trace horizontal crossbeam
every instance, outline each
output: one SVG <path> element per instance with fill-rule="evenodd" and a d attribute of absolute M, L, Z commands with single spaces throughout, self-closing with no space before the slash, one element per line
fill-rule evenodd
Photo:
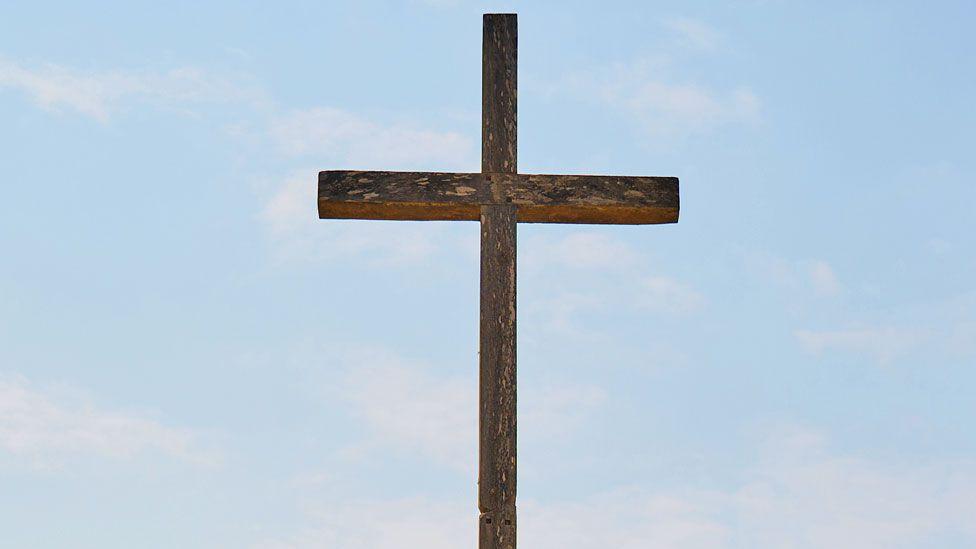
<path fill-rule="evenodd" d="M 679 179 L 672 177 L 496 174 L 464 173 L 361 171 L 322 171 L 319 175 L 318 202 L 319 217 L 341 219 L 424 220 L 479 220 L 480 206 L 488 204 L 514 204 L 518 221 L 532 223 L 642 224 L 676 223 L 679 215 Z"/>

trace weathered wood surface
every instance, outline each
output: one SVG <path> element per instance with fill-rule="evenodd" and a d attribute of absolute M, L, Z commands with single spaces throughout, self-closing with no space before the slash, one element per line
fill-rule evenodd
<path fill-rule="evenodd" d="M 517 173 L 517 14 L 483 14 L 482 81 L 482 173 Z"/>
<path fill-rule="evenodd" d="M 510 205 L 489 205 L 482 207 L 481 222 L 481 300 L 480 327 L 479 504 L 483 548 L 514 548 L 516 484 L 516 396 L 516 227 L 514 207 Z"/>
<path fill-rule="evenodd" d="M 385 219 L 398 220 L 479 220 L 481 204 L 515 204 L 518 222 L 543 223 L 649 224 L 677 222 L 679 213 L 679 181 L 673 177 L 521 174 L 355 171 L 322 171 L 319 178 L 319 218 Z M 484 164 L 492 160 L 486 157 Z"/>
<path fill-rule="evenodd" d="M 487 191 L 492 200 L 480 208 L 481 238 L 481 275 L 479 427 L 479 549 L 516 549 L 516 539 L 516 240 L 517 228 L 516 205 L 501 203 L 498 185 L 483 184 L 480 190 Z M 517 17 L 513 14 L 485 14 L 483 23 L 482 169 L 483 173 L 517 174 L 517 134 Z"/>

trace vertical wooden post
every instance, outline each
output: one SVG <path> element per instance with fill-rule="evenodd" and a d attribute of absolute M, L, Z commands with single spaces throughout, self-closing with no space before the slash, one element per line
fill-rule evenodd
<path fill-rule="evenodd" d="M 479 435 L 479 549 L 514 549 L 516 545 L 516 213 L 514 205 L 486 205 L 481 207 L 480 396 Z M 483 27 L 482 173 L 517 173 L 517 18 L 515 14 L 484 14 Z"/>

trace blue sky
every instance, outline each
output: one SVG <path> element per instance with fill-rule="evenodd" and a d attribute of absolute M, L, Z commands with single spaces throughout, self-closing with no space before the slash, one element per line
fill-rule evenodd
<path fill-rule="evenodd" d="M 521 172 L 679 175 L 683 208 L 678 225 L 627 227 L 522 225 L 519 229 L 519 376 L 520 544 L 532 548 L 964 548 L 976 546 L 976 263 L 974 135 L 973 4 L 966 2 L 801 2 L 786 0 L 707 2 L 391 2 L 7 3 L 0 7 L 0 251 L 0 546 L 36 548 L 449 548 L 474 546 L 476 526 L 478 231 L 476 223 L 342 222 L 315 219 L 316 171 L 323 169 L 479 170 L 481 12 L 520 13 L 519 166 Z"/>

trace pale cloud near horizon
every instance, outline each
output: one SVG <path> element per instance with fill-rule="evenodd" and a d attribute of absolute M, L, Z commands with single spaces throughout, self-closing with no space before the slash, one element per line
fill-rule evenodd
<path fill-rule="evenodd" d="M 62 391 L 41 391 L 21 376 L 0 376 L 0 453 L 24 460 L 31 466 L 40 468 L 57 467 L 62 461 L 85 456 L 97 456 L 110 459 L 130 459 L 140 455 L 158 454 L 193 464 L 212 466 L 219 462 L 219 456 L 212 451 L 202 449 L 197 443 L 197 434 L 191 430 L 166 426 L 155 420 L 136 414 L 100 409 L 87 399 Z"/>
<path fill-rule="evenodd" d="M 423 456 L 458 471 L 472 473 L 476 462 L 477 412 L 477 384 L 470 376 L 436 376 L 422 365 L 408 363 L 390 353 L 370 352 L 360 354 L 351 360 L 344 375 L 342 397 L 346 402 L 353 416 L 362 421 L 371 431 L 368 440 L 354 448 L 346 448 L 345 453 L 359 454 L 372 448 L 394 449 L 402 454 Z"/>
<path fill-rule="evenodd" d="M 768 435 L 757 448 L 757 458 L 742 471 L 741 480 L 726 489 L 704 489 L 680 486 L 656 489 L 625 486 L 599 493 L 543 501 L 523 495 L 519 503 L 519 544 L 540 549 L 572 547 L 582 549 L 672 547 L 691 549 L 736 549 L 770 547 L 860 549 L 917 548 L 976 543 L 976 462 L 931 459 L 923 462 L 894 462 L 831 451 L 822 434 L 795 428 Z M 338 549 L 385 549 L 421 545 L 435 549 L 447 549 L 474 542 L 475 508 L 473 502 L 419 497 L 406 499 L 307 501 L 306 526 L 295 533 L 260 541 L 252 547 L 268 549 L 299 549 L 326 546 Z"/>
<path fill-rule="evenodd" d="M 96 71 L 75 69 L 52 63 L 33 65 L 22 64 L 0 56 L 0 89 L 9 88 L 23 92 L 38 106 L 49 111 L 73 111 L 103 123 L 109 120 L 113 114 L 123 108 L 126 101 L 137 100 L 180 106 L 202 102 L 226 102 L 237 101 L 258 104 L 265 100 L 259 91 L 238 81 L 215 75 L 199 68 L 185 67 L 165 71 L 127 70 Z"/>
<path fill-rule="evenodd" d="M 457 472 L 474 474 L 477 463 L 478 403 L 478 382 L 475 368 L 467 368 L 468 374 L 447 375 L 438 373 L 425 364 L 406 360 L 386 351 L 364 350 L 350 353 L 343 361 L 338 399 L 345 403 L 352 416 L 362 422 L 369 432 L 362 442 L 342 450 L 341 454 L 348 458 L 359 458 L 375 450 L 387 455 L 392 451 L 402 456 L 428 459 Z M 530 392 L 520 405 L 520 434 L 536 439 L 568 438 L 607 399 L 603 388 L 584 385 L 548 384 Z"/>

